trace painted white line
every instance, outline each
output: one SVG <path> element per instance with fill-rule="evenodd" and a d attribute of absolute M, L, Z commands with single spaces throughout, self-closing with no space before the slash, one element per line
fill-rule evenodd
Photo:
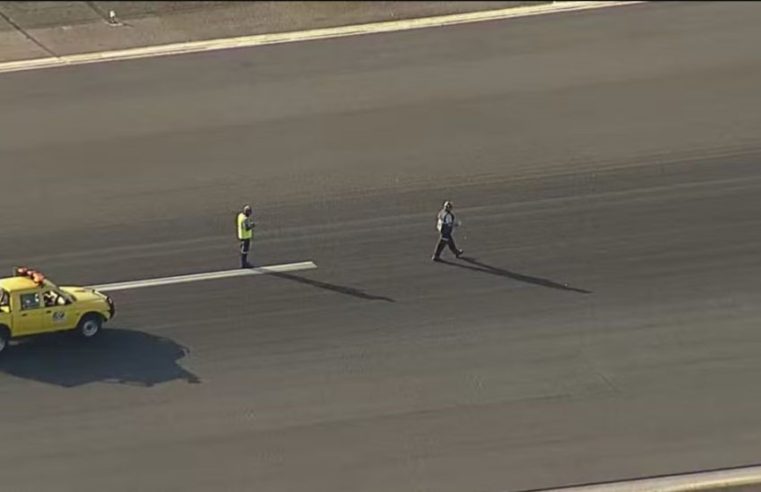
<path fill-rule="evenodd" d="M 194 274 L 151 279 L 105 284 L 89 286 L 91 288 L 100 291 L 115 291 L 160 286 L 209 280 L 238 277 L 271 273 L 297 271 L 317 268 L 317 265 L 311 261 L 295 263 L 260 267 L 248 269 L 240 269 Z"/>
<path fill-rule="evenodd" d="M 168 44 L 164 45 L 118 50 L 0 63 L 0 73 L 102 62 L 192 53 L 226 49 L 248 47 L 369 34 L 373 34 L 408 30 L 523 17 L 548 14 L 614 7 L 645 3 L 645 0 L 632 1 L 571 1 L 476 12 L 412 19 L 380 22 L 357 25 L 289 32 L 253 35 L 229 38 Z"/>
<path fill-rule="evenodd" d="M 744 486 L 761 484 L 761 466 L 749 466 L 738 468 L 676 475 L 603 484 L 545 489 L 544 492 L 678 492 L 716 490 L 723 488 Z"/>

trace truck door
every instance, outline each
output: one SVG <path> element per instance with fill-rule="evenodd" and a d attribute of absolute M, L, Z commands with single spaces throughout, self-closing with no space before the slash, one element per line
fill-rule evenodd
<path fill-rule="evenodd" d="M 51 289 L 44 291 L 42 296 L 42 300 L 44 308 L 44 312 L 42 316 L 41 331 L 47 332 L 64 330 L 73 328 L 76 323 L 72 315 L 72 306 L 61 293 Z"/>
<path fill-rule="evenodd" d="M 29 291 L 27 292 L 22 292 L 18 294 L 18 308 L 13 310 L 13 330 L 14 336 L 21 336 L 38 333 L 42 330 L 42 318 L 43 314 L 40 291 Z"/>

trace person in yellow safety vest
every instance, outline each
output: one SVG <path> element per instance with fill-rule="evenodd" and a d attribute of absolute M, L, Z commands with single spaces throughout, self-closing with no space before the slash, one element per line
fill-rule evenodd
<path fill-rule="evenodd" d="M 253 237 L 253 229 L 255 226 L 252 216 L 252 210 L 250 206 L 246 205 L 241 213 L 238 214 L 237 219 L 237 236 L 240 242 L 241 268 L 250 268 L 253 266 L 246 260 L 250 249 L 251 241 Z"/>

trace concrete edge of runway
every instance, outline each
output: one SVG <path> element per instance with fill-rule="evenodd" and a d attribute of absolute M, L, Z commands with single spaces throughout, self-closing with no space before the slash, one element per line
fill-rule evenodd
<path fill-rule="evenodd" d="M 328 39 L 351 36 L 384 33 L 426 28 L 450 26 L 478 22 L 504 20 L 514 18 L 624 6 L 645 3 L 645 0 L 611 0 L 609 1 L 584 1 L 550 2 L 538 5 L 510 7 L 502 9 L 381 22 L 269 34 L 261 34 L 228 38 L 185 42 L 135 48 L 32 59 L 0 63 L 0 73 L 60 67 L 102 62 L 117 61 L 222 50 L 227 49 Z"/>
<path fill-rule="evenodd" d="M 761 465 L 752 465 L 733 468 L 645 478 L 603 483 L 578 485 L 547 489 L 531 489 L 523 492 L 676 492 L 722 490 L 733 488 L 757 485 L 761 485 Z"/>

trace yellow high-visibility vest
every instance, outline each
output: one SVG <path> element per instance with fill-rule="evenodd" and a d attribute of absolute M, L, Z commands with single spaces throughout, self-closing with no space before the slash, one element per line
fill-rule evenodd
<path fill-rule="evenodd" d="M 245 214 L 239 212 L 237 220 L 238 228 L 237 226 L 238 238 L 240 240 L 251 239 L 253 235 L 253 230 L 246 227 L 247 222 L 247 218 Z"/>

